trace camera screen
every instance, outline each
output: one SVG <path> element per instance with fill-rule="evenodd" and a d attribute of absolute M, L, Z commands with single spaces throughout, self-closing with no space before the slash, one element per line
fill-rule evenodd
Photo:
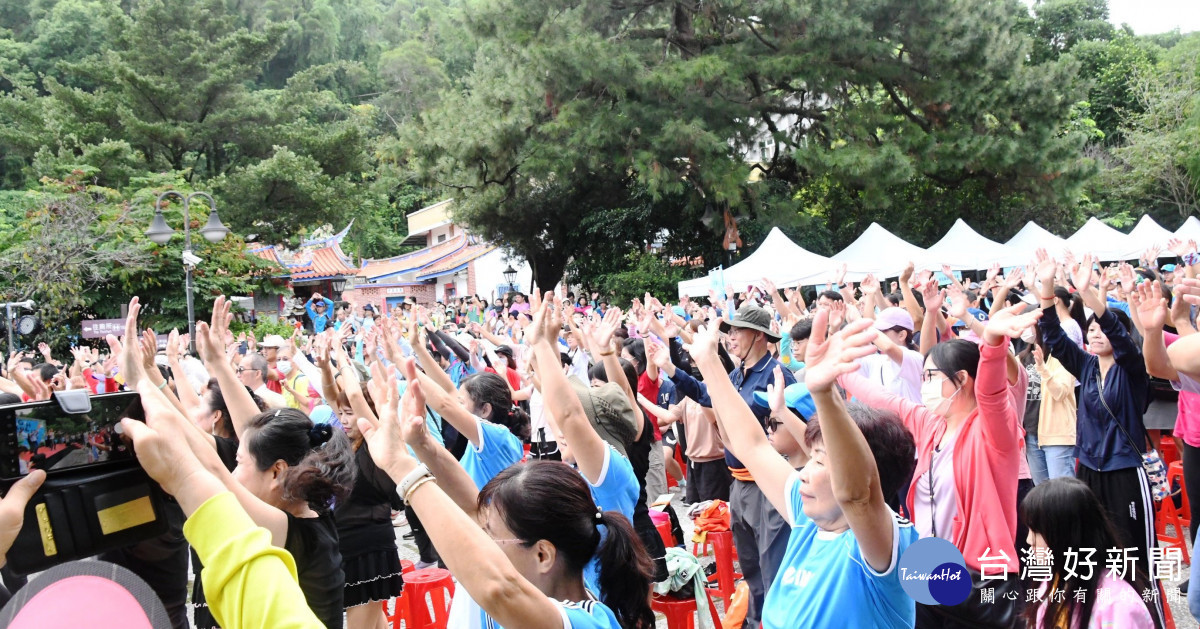
<path fill-rule="evenodd" d="M 88 413 L 68 414 L 54 400 L 0 407 L 0 428 L 4 433 L 0 443 L 0 478 L 12 478 L 25 475 L 35 469 L 51 471 L 132 459 L 133 451 L 128 438 L 122 436 L 122 430 L 117 424 L 126 417 L 144 422 L 144 413 L 138 395 L 134 393 L 116 393 L 90 397 L 91 409 Z"/>

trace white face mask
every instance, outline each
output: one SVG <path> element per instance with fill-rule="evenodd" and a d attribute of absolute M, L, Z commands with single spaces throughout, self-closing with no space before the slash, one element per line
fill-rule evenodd
<path fill-rule="evenodd" d="M 280 372 L 286 375 L 291 372 L 292 366 L 292 362 L 288 359 L 281 359 L 277 361 L 276 365 Z"/>
<path fill-rule="evenodd" d="M 1035 340 L 1035 333 L 1032 325 L 1023 330 L 1020 337 L 1022 341 L 1028 344 L 1033 344 Z"/>
<path fill-rule="evenodd" d="M 945 415 L 949 408 L 950 404 L 961 388 L 956 389 L 955 393 L 948 398 L 943 396 L 942 391 L 942 383 L 947 380 L 944 376 L 923 382 L 921 388 L 921 394 L 922 402 L 928 410 L 938 415 Z"/>

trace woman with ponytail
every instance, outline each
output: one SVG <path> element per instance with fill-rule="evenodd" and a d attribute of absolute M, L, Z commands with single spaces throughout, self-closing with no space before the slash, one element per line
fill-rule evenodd
<path fill-rule="evenodd" d="M 447 626 L 471 628 L 502 627 L 529 629 L 652 629 L 655 619 L 649 605 L 651 563 L 627 518 L 616 511 L 600 511 L 584 478 L 562 462 L 535 461 L 500 471 L 480 490 L 444 448 L 433 447 L 425 432 L 423 379 L 411 380 L 412 360 L 405 360 L 402 365 L 411 382 L 398 406 L 395 386 L 386 387 L 387 402 L 380 405 L 381 419 L 376 423 L 364 418 L 358 420 L 373 460 L 397 482 L 399 494 L 418 513 L 441 557 L 459 583 Z M 594 557 L 599 559 L 600 600 L 585 587 L 584 568 Z M 404 448 L 406 440 L 429 465 L 419 463 Z M 439 469 L 436 479 L 429 468 Z"/>

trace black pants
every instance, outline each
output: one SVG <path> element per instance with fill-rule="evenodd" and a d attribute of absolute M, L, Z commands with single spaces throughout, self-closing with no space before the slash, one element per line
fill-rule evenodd
<path fill-rule="evenodd" d="M 699 463 L 695 461 L 688 461 L 688 480 L 686 488 L 686 502 L 693 503 L 719 499 L 729 503 L 730 489 L 733 478 L 723 457 L 713 461 Z"/>
<path fill-rule="evenodd" d="M 440 563 L 440 558 L 429 537 L 415 512 L 411 506 L 405 505 L 405 514 L 411 530 L 419 553 L 419 558 L 422 563 Z"/>
<path fill-rule="evenodd" d="M 1126 548 L 1135 548 L 1137 559 L 1136 568 L 1149 581 L 1153 571 L 1148 549 L 1158 545 L 1154 517 L 1155 511 L 1148 478 L 1142 466 L 1105 472 L 1093 470 L 1082 464 L 1077 465 L 1076 477 L 1089 486 L 1105 507 L 1112 522 Z M 1161 598 L 1154 597 L 1155 607 L 1154 614 L 1159 627 L 1165 626 Z"/>
<path fill-rule="evenodd" d="M 1019 554 L 1030 546 L 1027 542 L 1028 534 L 1028 528 L 1023 521 L 1019 519 L 1017 525 L 1015 548 Z M 1020 513 L 1020 505 L 1024 498 L 1034 487 L 1034 481 L 1031 479 L 1019 479 L 1017 497 L 1017 512 Z"/>
<path fill-rule="evenodd" d="M 1197 529 L 1200 529 L 1200 448 L 1191 446 L 1184 442 L 1183 447 L 1182 464 L 1185 488 L 1187 489 L 1187 496 L 1190 503 L 1190 521 L 1194 523 L 1190 528 L 1191 541 L 1195 543 Z"/>

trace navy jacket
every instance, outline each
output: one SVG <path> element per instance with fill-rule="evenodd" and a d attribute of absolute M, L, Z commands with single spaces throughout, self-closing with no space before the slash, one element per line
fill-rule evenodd
<path fill-rule="evenodd" d="M 767 385 L 773 383 L 773 368 L 781 363 L 768 353 L 753 366 L 748 369 L 736 368 L 728 376 L 736 389 L 755 415 L 765 432 L 765 424 L 771 410 L 754 404 L 754 391 L 766 391 Z M 705 385 L 694 378 L 683 369 L 677 368 L 671 379 L 676 386 L 678 398 L 689 397 L 705 407 L 711 408 L 711 402 Z M 728 467 L 732 470 L 744 470 L 745 466 L 726 447 L 725 458 Z M 783 368 L 784 387 L 796 382 L 794 375 L 789 369 Z"/>
<path fill-rule="evenodd" d="M 1142 418 L 1147 404 L 1149 377 L 1140 351 L 1116 316 L 1108 308 L 1099 319 L 1100 326 L 1112 347 L 1115 362 L 1101 383 L 1099 358 L 1080 349 L 1063 331 L 1055 307 L 1044 308 L 1039 324 L 1046 349 L 1080 382 L 1075 453 L 1081 464 L 1093 470 L 1105 472 L 1140 467 L 1142 463 L 1141 455 L 1145 450 L 1146 432 Z M 1125 428 L 1121 431 L 1116 422 Z"/>

